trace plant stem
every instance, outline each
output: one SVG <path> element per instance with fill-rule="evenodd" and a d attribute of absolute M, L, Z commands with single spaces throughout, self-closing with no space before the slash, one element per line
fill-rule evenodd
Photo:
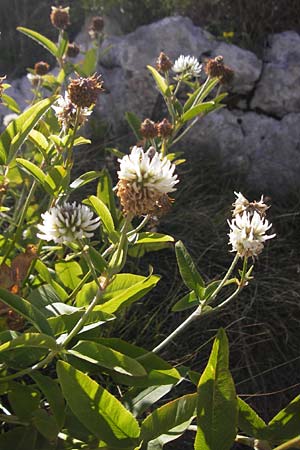
<path fill-rule="evenodd" d="M 169 147 L 173 146 L 176 143 L 186 135 L 190 130 L 198 121 L 199 118 L 197 116 L 191 123 L 191 124 L 187 126 L 187 127 L 178 137 L 173 140 Z"/>
<path fill-rule="evenodd" d="M 168 344 L 179 334 L 191 323 L 201 315 L 202 309 L 202 305 L 200 305 L 185 321 L 174 330 L 171 334 L 152 350 L 152 352 L 156 353 L 158 352 Z"/>
<path fill-rule="evenodd" d="M 99 301 L 103 294 L 103 289 L 98 288 L 97 292 L 94 298 L 85 312 L 82 316 L 77 323 L 66 337 L 61 344 L 62 348 L 65 348 L 68 343 L 73 339 L 83 327 L 86 322 L 88 318 L 88 316 L 93 310 Z"/>
<path fill-rule="evenodd" d="M 226 282 L 230 276 L 234 268 L 237 263 L 239 258 L 239 254 L 237 252 L 228 270 L 221 282 L 217 289 L 215 291 L 210 300 L 211 301 L 215 299 L 217 295 L 223 287 Z"/>
<path fill-rule="evenodd" d="M 127 233 L 127 237 L 129 237 L 140 231 L 146 224 L 149 220 L 150 219 L 150 215 L 148 215 L 150 214 L 146 215 L 139 225 L 133 230 L 131 230 L 131 231 Z"/>
<path fill-rule="evenodd" d="M 300 435 L 298 435 L 298 436 L 278 446 L 273 449 L 276 450 L 286 450 L 294 447 L 299 448 L 300 448 Z"/>

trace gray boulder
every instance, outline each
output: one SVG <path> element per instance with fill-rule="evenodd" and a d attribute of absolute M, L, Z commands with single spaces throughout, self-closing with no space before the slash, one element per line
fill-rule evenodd
<path fill-rule="evenodd" d="M 300 91 L 298 87 L 300 84 L 300 35 L 292 31 L 287 31 L 273 36 L 269 40 L 270 48 L 266 49 L 265 62 L 261 78 L 257 85 L 251 104 L 251 109 L 258 109 L 268 114 L 274 115 L 278 117 L 282 117 L 286 114 L 300 111 Z"/>

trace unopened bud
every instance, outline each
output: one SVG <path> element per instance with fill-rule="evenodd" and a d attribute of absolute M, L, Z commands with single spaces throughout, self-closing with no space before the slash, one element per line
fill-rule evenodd
<path fill-rule="evenodd" d="M 39 62 L 37 62 L 34 66 L 34 70 L 35 74 L 41 76 L 46 75 L 49 71 L 50 66 L 49 65 L 47 62 L 41 61 Z"/>
<path fill-rule="evenodd" d="M 80 52 L 80 47 L 75 43 L 69 43 L 67 48 L 67 52 L 66 53 L 67 57 L 72 58 L 73 58 L 77 57 Z"/>

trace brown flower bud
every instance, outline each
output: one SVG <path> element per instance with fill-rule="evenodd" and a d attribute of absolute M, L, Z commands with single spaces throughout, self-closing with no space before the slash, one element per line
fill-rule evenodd
<path fill-rule="evenodd" d="M 70 24 L 69 7 L 64 8 L 61 6 L 58 7 L 52 6 L 52 11 L 50 15 L 50 19 L 53 26 L 58 29 L 63 30 L 67 28 Z"/>
<path fill-rule="evenodd" d="M 48 73 L 50 67 L 48 63 L 43 61 L 39 61 L 41 62 L 37 62 L 34 66 L 34 71 L 36 75 L 42 76 Z"/>
<path fill-rule="evenodd" d="M 2 96 L 4 89 L 3 83 L 6 78 L 6 76 L 2 76 L 4 77 L 0 77 L 0 97 Z"/>
<path fill-rule="evenodd" d="M 165 117 L 160 123 L 156 124 L 156 126 L 159 138 L 160 137 L 165 138 L 169 137 L 172 133 L 173 129 L 173 126 Z"/>
<path fill-rule="evenodd" d="M 224 64 L 222 56 L 218 56 L 213 59 L 209 59 L 206 63 L 204 68 L 207 75 L 213 78 L 215 77 L 219 78 L 220 82 L 224 84 L 230 82 L 232 79 L 234 74 L 233 70 Z"/>
<path fill-rule="evenodd" d="M 173 64 L 169 58 L 165 53 L 161 52 L 156 62 L 156 67 L 159 71 L 164 72 L 166 72 L 172 68 Z"/>
<path fill-rule="evenodd" d="M 72 58 L 73 58 L 77 57 L 80 52 L 80 48 L 77 44 L 73 42 L 74 43 L 69 43 L 67 48 L 67 52 L 66 53 L 67 57 Z"/>
<path fill-rule="evenodd" d="M 76 105 L 80 107 L 89 107 L 96 103 L 98 95 L 103 89 L 102 87 L 103 83 L 101 79 L 101 75 L 94 75 L 87 78 L 79 78 L 71 81 L 68 87 L 68 91 L 71 102 Z"/>
<path fill-rule="evenodd" d="M 140 127 L 140 132 L 143 137 L 147 139 L 151 139 L 157 137 L 157 129 L 155 123 L 148 118 L 146 118 L 142 123 Z"/>
<path fill-rule="evenodd" d="M 92 18 L 92 20 L 90 28 L 92 30 L 99 33 L 99 32 L 103 31 L 104 25 L 104 21 L 103 17 L 99 16 L 96 16 Z"/>

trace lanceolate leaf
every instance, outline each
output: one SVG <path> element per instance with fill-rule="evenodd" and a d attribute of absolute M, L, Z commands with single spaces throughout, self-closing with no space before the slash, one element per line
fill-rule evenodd
<path fill-rule="evenodd" d="M 131 376 L 146 376 L 146 372 L 142 365 L 137 362 L 136 360 L 108 347 L 96 342 L 88 341 L 79 341 L 68 353 L 92 363 L 119 373 Z"/>
<path fill-rule="evenodd" d="M 8 125 L 4 132 L 0 136 L 0 163 L 5 164 L 11 162 L 20 146 L 21 146 L 31 131 L 43 115 L 57 99 L 59 96 L 52 96 L 52 97 L 42 100 L 27 109 Z"/>
<path fill-rule="evenodd" d="M 300 395 L 298 395 L 268 423 L 268 436 L 270 440 L 274 443 L 280 443 L 288 440 L 294 437 L 299 436 L 300 400 Z"/>
<path fill-rule="evenodd" d="M 51 337 L 45 334 L 41 333 L 25 333 L 13 339 L 0 345 L 0 361 L 1 359 L 1 353 L 18 348 L 35 347 L 40 348 L 44 348 L 54 350 L 59 350 L 55 340 Z"/>
<path fill-rule="evenodd" d="M 195 450 L 230 450 L 236 437 L 238 414 L 238 404 L 234 384 L 228 366 L 228 343 L 226 335 L 222 328 L 216 337 L 208 363 L 200 379 L 198 386 L 197 427 L 197 432 L 195 442 Z"/>
<path fill-rule="evenodd" d="M 44 36 L 37 32 L 33 30 L 23 27 L 17 27 L 17 30 L 31 38 L 48 50 L 52 55 L 57 56 L 58 52 L 58 49 L 54 42 L 53 42 Z"/>
<path fill-rule="evenodd" d="M 75 416 L 81 421 L 84 426 L 94 434 L 97 438 L 102 440 L 109 446 L 118 448 L 135 447 L 140 433 L 138 422 L 132 415 L 115 397 L 84 373 L 75 369 L 66 362 L 58 361 L 57 366 L 57 370 L 59 381 L 62 387 L 63 393 L 70 408 Z"/>
<path fill-rule="evenodd" d="M 181 276 L 185 285 L 190 289 L 194 291 L 200 300 L 204 294 L 205 286 L 204 282 L 201 276 L 197 270 L 195 265 L 191 257 L 182 242 L 178 241 L 175 245 L 175 249 L 177 261 Z"/>
<path fill-rule="evenodd" d="M 138 140 L 142 140 L 142 136 L 140 132 L 141 121 L 140 120 L 134 113 L 130 112 L 126 112 L 125 114 L 125 118 L 135 135 Z"/>
<path fill-rule="evenodd" d="M 239 413 L 238 418 L 238 424 L 241 431 L 252 437 L 259 439 L 265 439 L 266 435 L 265 431 L 267 427 L 267 425 L 249 405 L 240 398 L 238 398 Z"/>
<path fill-rule="evenodd" d="M 169 96 L 171 93 L 169 88 L 165 80 L 154 67 L 153 67 L 149 65 L 147 67 L 151 73 L 154 79 L 159 90 L 163 96 Z"/>
<path fill-rule="evenodd" d="M 194 118 L 200 114 L 206 114 L 209 112 L 224 106 L 225 105 L 219 105 L 214 102 L 215 101 L 211 101 L 209 102 L 205 102 L 200 104 L 193 107 L 183 114 L 181 118 L 183 122 L 189 121 L 190 120 Z"/>
<path fill-rule="evenodd" d="M 103 225 L 111 241 L 115 243 L 118 242 L 118 235 L 116 232 L 113 219 L 109 210 L 103 201 L 98 198 L 95 196 L 90 196 L 88 200 L 88 202 L 83 202 L 92 206 L 100 218 Z"/>
<path fill-rule="evenodd" d="M 141 430 L 141 435 L 144 442 L 148 442 L 154 440 L 162 435 L 170 433 L 172 429 L 186 423 L 186 429 L 196 415 L 197 401 L 197 394 L 189 394 L 170 402 L 155 410 L 150 414 L 146 418 L 142 423 Z M 173 436 L 174 439 L 182 434 L 185 431 L 183 430 L 177 435 Z"/>

